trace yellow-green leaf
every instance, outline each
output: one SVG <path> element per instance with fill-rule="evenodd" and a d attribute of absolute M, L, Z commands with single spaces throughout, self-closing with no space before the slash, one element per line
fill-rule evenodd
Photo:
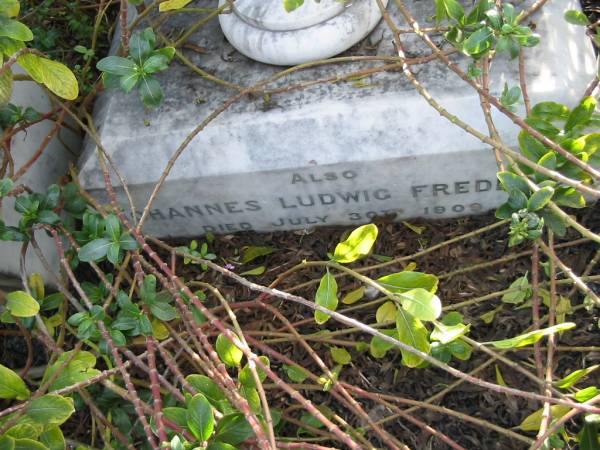
<path fill-rule="evenodd" d="M 361 286 L 345 295 L 342 300 L 342 303 L 350 305 L 355 303 L 361 299 L 364 295 L 365 291 L 364 287 Z"/>
<path fill-rule="evenodd" d="M 153 319 L 151 323 L 152 327 L 152 334 L 157 340 L 161 341 L 168 338 L 169 336 L 169 331 L 165 325 L 159 320 L 155 319 Z"/>
<path fill-rule="evenodd" d="M 159 11 L 162 12 L 181 9 L 191 2 L 193 0 L 168 0 L 159 4 Z"/>
<path fill-rule="evenodd" d="M 250 275 L 257 276 L 262 274 L 265 272 L 266 268 L 265 266 L 260 266 L 255 268 L 244 272 L 239 275 L 247 276 Z"/>
<path fill-rule="evenodd" d="M 376 225 L 372 224 L 367 224 L 355 229 L 346 240 L 338 244 L 335 249 L 333 257 L 333 260 L 339 263 L 351 263 L 369 254 L 376 239 L 378 234 L 378 229 Z"/>
<path fill-rule="evenodd" d="M 409 270 L 404 270 L 404 271 L 387 275 L 379 278 L 377 282 L 388 290 L 394 293 L 402 293 L 413 289 L 420 288 L 426 289 L 432 293 L 435 293 L 437 289 L 439 280 L 435 275 Z"/>
<path fill-rule="evenodd" d="M 525 418 L 519 426 L 522 431 L 538 431 L 540 427 L 543 413 L 543 408 L 536 411 Z M 560 418 L 572 409 L 570 407 L 563 405 L 553 405 L 550 407 L 551 411 L 552 420 L 556 420 Z"/>
<path fill-rule="evenodd" d="M 376 312 L 376 323 L 382 323 L 390 321 L 394 321 L 397 313 L 397 308 L 394 302 L 388 301 L 379 307 Z"/>
<path fill-rule="evenodd" d="M 29 74 L 33 79 L 39 83 L 43 84 L 52 92 L 58 96 L 67 100 L 75 100 L 79 94 L 77 79 L 69 68 L 61 63 L 33 54 L 27 54 L 19 57 L 18 62 Z"/>
<path fill-rule="evenodd" d="M 9 102 L 12 95 L 13 85 L 13 75 L 11 70 L 7 69 L 4 74 L 0 78 L 0 108 Z"/>
<path fill-rule="evenodd" d="M 429 291 L 422 288 L 417 288 L 400 294 L 402 307 L 411 314 L 420 320 L 429 321 L 435 320 L 441 315 L 442 307 L 440 299 L 434 294 Z"/>
<path fill-rule="evenodd" d="M 25 400 L 30 396 L 30 392 L 19 375 L 10 369 L 0 364 L 0 398 L 5 399 L 10 399 Z"/>
<path fill-rule="evenodd" d="M 577 383 L 580 379 L 588 375 L 600 367 L 600 365 L 594 365 L 587 368 L 574 371 L 560 380 L 554 382 L 555 386 L 562 389 L 567 389 L 571 387 Z"/>
<path fill-rule="evenodd" d="M 428 338 L 428 331 L 419 319 L 416 318 L 409 313 L 398 308 L 396 318 L 396 325 L 398 333 L 398 340 L 424 353 L 429 354 L 430 350 L 430 344 Z M 415 367 L 421 364 L 423 359 L 417 355 L 401 348 L 402 362 L 409 367 Z"/>
<path fill-rule="evenodd" d="M 495 368 L 495 372 L 497 385 L 498 384 L 502 386 L 507 386 L 503 376 L 500 369 L 498 365 L 496 363 Z"/>
<path fill-rule="evenodd" d="M 330 352 L 334 361 L 339 364 L 344 365 L 349 364 L 351 361 L 351 356 L 350 354 L 345 348 L 341 347 L 331 347 Z"/>
<path fill-rule="evenodd" d="M 38 273 L 32 273 L 28 278 L 28 285 L 30 289 L 34 296 L 38 301 L 43 299 L 45 296 L 45 290 L 43 277 Z"/>
<path fill-rule="evenodd" d="M 22 291 L 13 291 L 6 295 L 7 302 L 6 307 L 14 317 L 21 317 L 25 318 L 35 316 L 39 311 L 40 307 L 38 302 L 26 292 Z"/>
<path fill-rule="evenodd" d="M 517 336 L 512 338 L 501 340 L 488 342 L 487 344 L 490 344 L 497 348 L 502 349 L 518 348 L 534 344 L 543 337 L 556 333 L 574 328 L 577 324 L 570 322 L 566 322 L 548 328 L 537 330 Z"/>
<path fill-rule="evenodd" d="M 19 15 L 20 9 L 20 4 L 19 0 L 0 0 L 0 14 L 3 14 L 9 17 L 15 17 Z"/>
<path fill-rule="evenodd" d="M 318 290 L 317 290 L 315 303 L 330 310 L 335 311 L 338 305 L 337 290 L 337 283 L 334 277 L 330 273 L 326 273 L 321 279 Z M 319 310 L 315 310 L 314 315 L 317 324 L 322 324 L 329 320 L 330 315 Z"/>
<path fill-rule="evenodd" d="M 224 335 L 220 334 L 217 338 L 216 343 L 216 350 L 219 356 L 223 362 L 227 365 L 231 367 L 239 367 L 241 363 L 243 356 L 243 352 L 236 346 Z"/>
<path fill-rule="evenodd" d="M 55 424 L 60 425 L 68 419 L 74 411 L 73 399 L 54 394 L 48 394 L 31 401 L 27 406 L 25 410 L 28 417 L 35 422 L 45 425 Z"/>

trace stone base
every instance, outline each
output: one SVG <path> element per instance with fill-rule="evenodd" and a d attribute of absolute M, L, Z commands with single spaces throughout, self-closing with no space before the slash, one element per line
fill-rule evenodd
<path fill-rule="evenodd" d="M 440 116 L 418 94 L 399 72 L 384 72 L 360 80 L 317 85 L 272 96 L 268 103 L 261 96 L 237 102 L 201 132 L 179 158 L 155 202 L 144 231 L 160 236 L 193 236 L 209 231 L 223 233 L 249 229 L 261 231 L 305 228 L 319 225 L 358 224 L 367 222 L 374 216 L 395 213 L 398 220 L 416 217 L 441 218 L 485 212 L 501 204 L 505 197 L 495 184 L 496 168 L 493 151 Z M 138 209 L 143 207 L 174 150 L 199 122 L 236 92 L 203 79 L 176 62 L 160 79 L 165 91 L 165 103 L 156 110 L 145 112 L 137 96 L 107 91 L 99 102 L 95 114 L 103 143 L 126 178 Z M 576 7 L 576 0 L 551 2 L 532 18 L 542 39 L 540 46 L 526 50 L 529 92 L 532 102 L 551 100 L 575 106 L 595 71 L 594 53 L 582 27 L 568 25 L 563 18 L 564 10 Z M 251 61 L 234 50 L 223 37 L 215 20 L 190 40 L 208 50 L 206 56 L 185 50 L 186 56 L 205 70 L 228 81 L 249 86 L 274 74 L 281 69 Z M 413 67 L 419 78 L 442 105 L 482 131 L 487 130 L 476 92 L 438 62 Z M 272 88 L 348 73 L 381 63 L 357 63 L 323 66 L 299 72 L 268 87 Z M 394 55 L 391 34 L 381 22 L 371 35 L 347 54 Z M 103 181 L 93 145 L 89 144 L 81 162 L 81 183 L 95 195 L 102 197 Z M 499 95 L 506 81 L 511 86 L 518 84 L 518 62 L 497 57 L 492 68 L 492 94 Z M 506 144 L 515 145 L 518 128 L 501 114 L 493 113 L 497 127 Z M 433 13 L 433 2 L 409 2 L 414 14 L 424 27 Z M 417 37 L 402 35 L 412 57 L 430 54 Z M 399 25 L 406 26 L 391 1 L 388 10 Z M 196 1 L 197 6 L 216 6 L 216 1 Z M 456 54 L 456 60 L 466 69 L 467 59 Z M 186 23 L 173 21 L 172 25 L 182 29 Z"/>

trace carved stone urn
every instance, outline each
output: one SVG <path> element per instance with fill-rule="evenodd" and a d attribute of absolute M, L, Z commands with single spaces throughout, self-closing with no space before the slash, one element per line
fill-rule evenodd
<path fill-rule="evenodd" d="M 265 63 L 286 66 L 295 65 L 328 58 L 343 52 L 367 36 L 381 19 L 382 15 L 376 0 L 305 0 L 301 6 L 290 12 L 285 11 L 283 0 L 235 0 L 231 13 L 219 15 L 222 30 L 233 47 L 249 58 Z M 222 5 L 228 0 L 220 0 L 218 4 Z M 387 5 L 388 0 L 382 0 L 383 5 Z"/>

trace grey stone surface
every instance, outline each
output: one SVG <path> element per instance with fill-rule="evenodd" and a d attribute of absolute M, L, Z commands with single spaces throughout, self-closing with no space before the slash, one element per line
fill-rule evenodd
<path fill-rule="evenodd" d="M 18 182 L 26 185 L 36 192 L 44 192 L 49 185 L 58 182 L 59 178 L 67 173 L 69 162 L 74 162 L 80 153 L 81 137 L 67 128 L 62 128 L 60 132 L 60 139 L 56 137 L 52 139 L 44 152 Z M 54 126 L 54 122 L 48 121 L 43 121 L 28 128 L 26 132 L 20 132 L 11 139 L 11 154 L 13 158 L 16 170 L 29 160 Z M 11 103 L 25 107 L 31 106 L 42 114 L 52 110 L 53 106 L 43 89 L 33 81 L 15 82 Z M 22 244 L 18 242 L 0 242 L 0 273 L 11 278 L 18 278 L 20 271 L 20 256 Z M 44 255 L 53 269 L 58 271 L 59 263 L 53 240 L 41 231 L 36 233 L 36 238 Z M 25 259 L 25 267 L 28 274 L 36 272 L 41 274 L 48 284 L 54 285 L 53 281 L 30 246 Z M 20 217 L 18 213 L 14 211 L 14 198 L 7 198 L 2 201 L 1 218 L 8 225 L 16 225 Z M 23 73 L 21 69 L 17 67 L 16 72 Z"/>
<path fill-rule="evenodd" d="M 451 217 L 490 210 L 502 202 L 504 195 L 495 188 L 495 161 L 491 150 L 444 119 L 423 100 L 399 72 L 385 72 L 356 81 L 316 84 L 309 88 L 272 95 L 269 102 L 259 95 L 236 102 L 196 137 L 175 164 L 153 207 L 144 231 L 161 236 L 189 236 L 214 231 L 299 229 L 319 225 L 366 223 L 372 215 L 397 212 L 397 218 L 426 217 Z M 137 96 L 107 91 L 97 105 L 96 118 L 102 141 L 125 177 L 138 208 L 142 208 L 171 156 L 190 131 L 237 91 L 203 79 L 176 62 L 160 79 L 165 91 L 165 103 L 156 110 L 145 112 Z M 553 100 L 574 106 L 595 71 L 594 53 L 581 27 L 570 26 L 562 18 L 564 10 L 575 7 L 576 0 L 549 2 L 541 14 L 532 17 L 543 43 L 527 51 L 527 78 L 532 101 Z M 229 82 L 248 87 L 271 76 L 282 69 L 252 61 L 235 51 L 224 38 L 216 20 L 192 37 L 194 43 L 207 49 L 206 55 L 184 50 L 187 57 L 205 70 Z M 487 130 L 477 96 L 469 86 L 437 62 L 413 67 L 419 78 L 442 105 L 480 130 Z M 358 62 L 340 65 L 327 65 L 301 71 L 269 85 L 270 89 L 356 71 L 379 63 Z M 369 37 L 352 48 L 346 55 L 394 55 L 391 34 L 381 23 Z M 89 143 L 81 160 L 81 181 L 92 193 L 101 197 L 104 184 L 93 145 Z M 494 62 L 491 91 L 498 96 L 506 82 L 512 86 L 518 82 L 517 63 L 501 56 Z M 516 145 L 517 127 L 501 114 L 493 113 L 500 135 L 509 145 Z M 433 13 L 433 1 L 410 1 L 410 8 L 424 27 Z M 411 57 L 430 53 L 415 35 L 402 35 Z M 169 23 L 180 30 L 190 18 L 188 13 Z M 406 26 L 391 1 L 388 11 L 400 26 Z M 197 6 L 215 6 L 215 1 L 197 1 Z M 466 68 L 466 58 L 456 57 L 456 61 Z"/>

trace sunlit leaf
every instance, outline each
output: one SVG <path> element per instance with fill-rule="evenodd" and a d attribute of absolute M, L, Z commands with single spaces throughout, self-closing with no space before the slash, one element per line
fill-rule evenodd
<path fill-rule="evenodd" d="M 398 313 L 396 317 L 396 326 L 398 333 L 398 340 L 405 344 L 410 346 L 424 353 L 428 354 L 430 350 L 430 344 L 428 338 L 428 331 L 418 318 L 416 318 L 409 313 L 398 307 Z M 409 367 L 415 367 L 422 363 L 422 358 L 405 349 L 400 349 L 402 356 L 402 363 Z"/>
<path fill-rule="evenodd" d="M 0 364 L 0 398 L 5 399 L 11 399 L 24 400 L 30 397 L 30 392 L 24 382 L 19 375 L 12 370 Z"/>
<path fill-rule="evenodd" d="M 212 407 L 209 402 L 203 394 L 196 394 L 189 402 L 187 410 L 187 423 L 188 427 L 192 433 L 200 442 L 204 442 L 212 435 L 214 428 L 214 419 Z"/>
<path fill-rule="evenodd" d="M 378 234 L 378 229 L 376 225 L 372 224 L 367 224 L 356 229 L 349 235 L 347 239 L 336 246 L 333 257 L 334 261 L 345 264 L 353 262 L 369 254 L 376 239 Z"/>
<path fill-rule="evenodd" d="M 567 389 L 571 387 L 577 383 L 581 378 L 585 377 L 600 367 L 600 365 L 594 365 L 587 368 L 583 369 L 576 370 L 561 379 L 554 382 L 555 386 L 562 389 Z"/>
<path fill-rule="evenodd" d="M 40 306 L 36 300 L 25 291 L 14 291 L 6 294 L 6 307 L 13 316 L 25 318 L 34 316 L 39 312 Z"/>
<path fill-rule="evenodd" d="M 364 287 L 362 286 L 345 295 L 342 300 L 342 303 L 350 305 L 355 303 L 361 299 L 363 298 L 365 291 Z"/>
<path fill-rule="evenodd" d="M 529 332 L 512 338 L 489 342 L 487 343 L 497 348 L 502 349 L 518 348 L 534 344 L 539 341 L 542 337 L 546 336 L 574 328 L 577 324 L 570 322 L 566 322 L 554 326 Z"/>
<path fill-rule="evenodd" d="M 238 367 L 240 364 L 243 357 L 243 352 L 236 346 L 224 335 L 220 334 L 217 338 L 215 347 L 218 354 L 221 360 L 227 365 L 231 367 Z"/>
<path fill-rule="evenodd" d="M 542 419 L 543 411 L 543 407 L 528 416 L 522 421 L 519 427 L 522 431 L 538 431 L 540 427 Z M 555 420 L 559 419 L 572 409 L 568 406 L 562 405 L 553 405 L 550 407 L 551 411 L 552 419 Z"/>
<path fill-rule="evenodd" d="M 337 290 L 337 283 L 334 277 L 330 273 L 326 273 L 321 279 L 316 295 L 315 303 L 330 310 L 335 311 L 338 305 Z M 315 320 L 318 324 L 322 324 L 329 320 L 330 315 L 321 311 L 315 310 L 314 314 Z"/>
<path fill-rule="evenodd" d="M 436 319 L 441 315 L 442 307 L 440 299 L 434 294 L 422 288 L 418 288 L 400 294 L 402 308 L 418 319 L 426 321 L 431 321 Z"/>

